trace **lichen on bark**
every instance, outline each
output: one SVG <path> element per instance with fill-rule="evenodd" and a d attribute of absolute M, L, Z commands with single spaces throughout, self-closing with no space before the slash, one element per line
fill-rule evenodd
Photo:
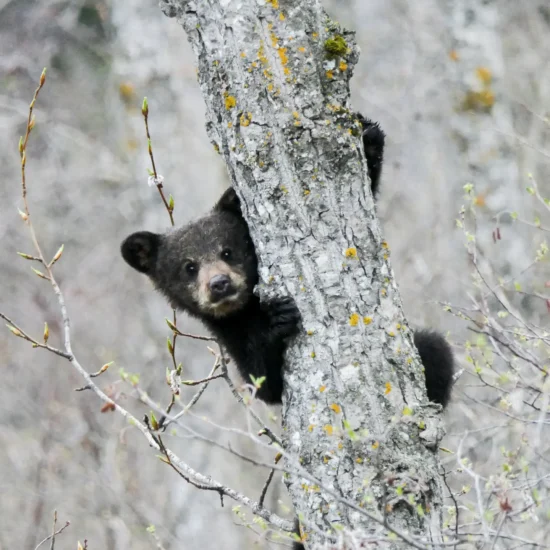
<path fill-rule="evenodd" d="M 385 535 L 387 529 L 363 514 L 363 510 L 417 541 L 441 542 L 441 488 L 436 450 L 441 434 L 438 407 L 428 403 L 421 367 L 402 309 L 389 258 L 389 246 L 383 241 L 368 183 L 358 130 L 359 124 L 349 102 L 349 81 L 359 57 L 353 34 L 328 17 L 317 0 L 292 0 L 264 2 L 257 0 L 211 0 L 203 2 L 163 0 L 162 11 L 181 22 L 197 56 L 199 80 L 207 108 L 207 132 L 227 164 L 230 178 L 240 197 L 260 261 L 260 295 L 291 294 L 302 312 L 304 329 L 287 354 L 286 383 L 283 410 L 283 427 L 286 449 L 319 482 L 288 474 L 286 483 L 307 531 L 307 545 L 323 542 L 322 532 L 335 534 L 339 526 Z M 346 44 L 345 49 L 327 51 L 326 44 Z M 358 508 L 352 509 L 341 500 L 353 502 Z"/>

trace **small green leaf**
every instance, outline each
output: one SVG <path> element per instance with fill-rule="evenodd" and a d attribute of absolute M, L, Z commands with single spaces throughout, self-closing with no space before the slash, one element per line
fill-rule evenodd
<path fill-rule="evenodd" d="M 159 425 L 157 420 L 153 412 L 151 412 L 150 417 L 151 422 L 151 426 L 153 430 L 157 430 L 159 429 Z"/>

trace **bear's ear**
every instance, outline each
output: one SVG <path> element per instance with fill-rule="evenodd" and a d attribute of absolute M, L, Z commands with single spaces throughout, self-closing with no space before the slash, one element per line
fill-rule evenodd
<path fill-rule="evenodd" d="M 234 189 L 231 187 L 227 189 L 216 204 L 214 208 L 215 211 L 228 211 L 238 215 L 242 216 L 240 201 Z"/>
<path fill-rule="evenodd" d="M 161 239 L 161 235 L 145 231 L 134 233 L 127 237 L 123 242 L 121 246 L 121 253 L 125 261 L 132 267 L 138 271 L 146 274 L 150 273 L 156 262 L 158 250 Z"/>

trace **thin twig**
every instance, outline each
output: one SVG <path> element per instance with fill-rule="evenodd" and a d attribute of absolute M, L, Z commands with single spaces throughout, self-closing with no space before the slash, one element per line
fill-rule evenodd
<path fill-rule="evenodd" d="M 38 341 L 29 335 L 19 326 L 7 316 L 4 313 L 0 312 L 0 318 L 4 319 L 8 323 L 8 327 L 13 334 L 25 340 L 30 342 L 33 346 L 45 349 L 66 359 L 70 359 L 70 357 L 67 353 L 63 351 Z"/>
<path fill-rule="evenodd" d="M 261 496 L 260 494 L 259 504 L 263 506 L 264 501 L 267 493 L 267 491 L 271 483 L 274 476 L 275 470 L 276 469 L 271 469 L 266 480 L 262 489 Z"/>
<path fill-rule="evenodd" d="M 232 393 L 236 400 L 244 406 L 247 412 L 261 427 L 261 433 L 265 433 L 269 438 L 281 448 L 283 448 L 282 442 L 278 436 L 262 422 L 261 418 L 245 403 L 243 398 L 235 387 L 229 375 L 227 367 L 227 361 L 221 346 L 220 347 L 222 374 Z"/>
<path fill-rule="evenodd" d="M 70 521 L 66 521 L 65 525 L 56 531 L 55 529 L 57 520 L 57 511 L 54 511 L 54 518 L 53 525 L 52 534 L 43 539 L 35 548 L 35 550 L 39 550 L 40 546 L 47 542 L 49 540 L 53 541 L 51 543 L 50 550 L 54 549 L 55 537 L 61 533 L 70 525 Z"/>
<path fill-rule="evenodd" d="M 180 382 L 184 385 L 189 386 L 195 386 L 209 382 L 216 379 L 223 378 L 224 378 L 224 374 L 217 374 L 219 375 L 210 376 L 206 378 L 199 380 L 188 380 Z"/>

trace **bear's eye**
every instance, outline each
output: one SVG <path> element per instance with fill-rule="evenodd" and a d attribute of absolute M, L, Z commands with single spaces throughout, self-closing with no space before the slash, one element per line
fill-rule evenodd
<path fill-rule="evenodd" d="M 228 248 L 224 248 L 221 253 L 221 258 L 226 261 L 231 259 L 232 257 L 232 251 Z"/>
<path fill-rule="evenodd" d="M 198 268 L 197 264 L 191 261 L 188 261 L 185 265 L 184 267 L 187 274 L 192 275 L 196 275 Z"/>

